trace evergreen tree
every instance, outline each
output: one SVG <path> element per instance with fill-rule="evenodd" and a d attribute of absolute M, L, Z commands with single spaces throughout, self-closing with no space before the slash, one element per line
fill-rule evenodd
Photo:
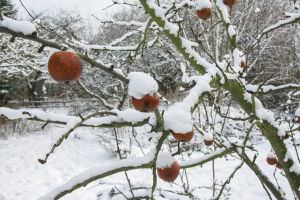
<path fill-rule="evenodd" d="M 7 16 L 8 17 L 12 17 L 12 18 L 16 16 L 17 12 L 17 11 L 14 6 L 14 4 L 12 4 L 11 0 L 0 0 L 0 9 L 3 15 Z"/>

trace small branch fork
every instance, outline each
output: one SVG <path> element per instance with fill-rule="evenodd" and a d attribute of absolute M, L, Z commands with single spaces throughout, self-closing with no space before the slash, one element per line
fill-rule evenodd
<path fill-rule="evenodd" d="M 67 124 L 68 129 L 52 147 L 51 149 L 46 155 L 44 159 L 38 159 L 38 160 L 41 164 L 45 164 L 47 161 L 49 157 L 54 151 L 56 148 L 60 146 L 63 142 L 64 141 L 69 137 L 71 133 L 85 121 L 93 117 L 100 115 L 107 114 L 107 112 L 99 112 L 91 114 L 84 118 L 80 116 L 81 120 L 76 120 L 79 122 L 72 124 L 74 125 L 69 125 L 71 127 L 68 127 L 68 123 Z"/>

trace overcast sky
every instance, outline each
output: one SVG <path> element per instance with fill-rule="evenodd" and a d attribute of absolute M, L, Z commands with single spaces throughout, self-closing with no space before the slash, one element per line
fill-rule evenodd
<path fill-rule="evenodd" d="M 79 13 L 85 18 L 90 18 L 91 14 L 93 14 L 99 16 L 103 16 L 107 15 L 107 13 L 113 12 L 115 8 L 111 8 L 107 10 L 102 9 L 112 4 L 112 0 L 22 0 L 22 1 L 29 11 L 35 13 L 46 12 L 55 13 L 56 10 L 62 9 L 70 11 L 78 12 Z M 15 4 L 18 9 L 19 13 L 19 17 L 24 18 L 28 16 L 26 12 L 21 5 L 19 1 L 20 0 L 13 0 L 11 1 Z"/>

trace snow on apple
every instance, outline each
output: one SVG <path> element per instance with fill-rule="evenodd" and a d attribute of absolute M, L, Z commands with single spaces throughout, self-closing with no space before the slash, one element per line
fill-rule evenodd
<path fill-rule="evenodd" d="M 167 182 L 173 182 L 177 177 L 179 173 L 180 169 L 180 167 L 178 163 L 172 156 L 170 153 L 163 152 L 158 155 L 157 162 L 157 172 L 159 177 L 163 180 Z"/>
<path fill-rule="evenodd" d="M 275 153 L 273 152 L 275 151 L 270 151 L 268 155 L 267 156 L 266 160 L 269 165 L 273 165 L 277 164 L 278 160 Z"/>
<path fill-rule="evenodd" d="M 128 94 L 132 97 L 137 98 L 135 99 L 140 99 L 145 95 L 149 94 L 152 95 L 157 93 L 158 91 L 158 85 L 154 78 L 147 74 L 142 72 L 130 72 L 132 73 L 128 74 L 129 81 L 128 90 Z"/>
<path fill-rule="evenodd" d="M 214 138 L 212 132 L 208 132 L 204 133 L 204 142 L 206 146 L 211 146 L 214 142 Z"/>
<path fill-rule="evenodd" d="M 157 159 L 157 163 L 156 164 L 158 168 L 162 168 L 171 167 L 171 165 L 175 162 L 176 162 L 175 158 L 168 152 L 160 152 Z"/>
<path fill-rule="evenodd" d="M 190 112 L 186 110 L 186 105 L 182 103 L 177 103 L 173 105 L 166 110 L 163 116 L 164 120 L 164 129 L 167 130 L 171 130 L 177 133 L 184 133 L 191 132 L 193 129 L 193 124 L 192 117 Z"/>
<path fill-rule="evenodd" d="M 210 17 L 212 13 L 211 8 L 212 6 L 210 1 L 208 0 L 199 0 L 195 2 L 195 7 L 197 11 L 197 16 L 201 19 L 206 20 Z"/>
<path fill-rule="evenodd" d="M 212 6 L 211 2 L 209 1 L 211 0 L 196 0 L 194 4 L 194 5 L 197 10 L 200 10 L 204 8 L 211 8 Z"/>

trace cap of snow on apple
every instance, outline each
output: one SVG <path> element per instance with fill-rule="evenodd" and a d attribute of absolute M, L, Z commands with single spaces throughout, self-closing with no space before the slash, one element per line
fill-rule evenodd
<path fill-rule="evenodd" d="M 210 17 L 212 13 L 211 8 L 212 6 L 210 1 L 208 0 L 197 0 L 194 5 L 194 7 L 195 7 L 197 11 L 197 15 L 200 19 L 205 20 L 206 20 Z"/>
<path fill-rule="evenodd" d="M 276 154 L 272 151 L 271 150 L 267 156 L 266 160 L 269 165 L 275 165 L 279 162 L 278 161 Z"/>
<path fill-rule="evenodd" d="M 212 145 L 214 141 L 213 134 L 210 132 L 206 133 L 204 135 L 204 142 L 206 146 L 211 146 Z"/>
<path fill-rule="evenodd" d="M 158 89 L 158 85 L 156 81 L 149 75 L 145 73 L 141 72 L 132 72 L 128 75 L 129 81 L 128 91 L 129 95 L 133 98 L 131 100 L 133 105 L 136 110 L 143 112 L 152 112 L 156 110 L 159 104 L 159 96 L 157 95 Z"/>
<path fill-rule="evenodd" d="M 184 106 L 186 105 L 182 103 L 176 103 L 170 107 L 166 110 L 163 117 L 164 119 L 164 129 L 167 130 L 171 130 L 174 138 L 179 141 L 190 141 L 192 138 L 194 134 L 192 117 L 190 112 L 186 110 L 188 110 L 188 106 Z"/>
<path fill-rule="evenodd" d="M 158 155 L 158 156 L 156 164 L 157 166 L 157 173 L 159 177 L 163 180 L 167 182 L 172 182 L 178 177 L 180 169 L 180 167 L 177 161 L 173 158 L 171 154 L 166 152 L 163 152 Z"/>

